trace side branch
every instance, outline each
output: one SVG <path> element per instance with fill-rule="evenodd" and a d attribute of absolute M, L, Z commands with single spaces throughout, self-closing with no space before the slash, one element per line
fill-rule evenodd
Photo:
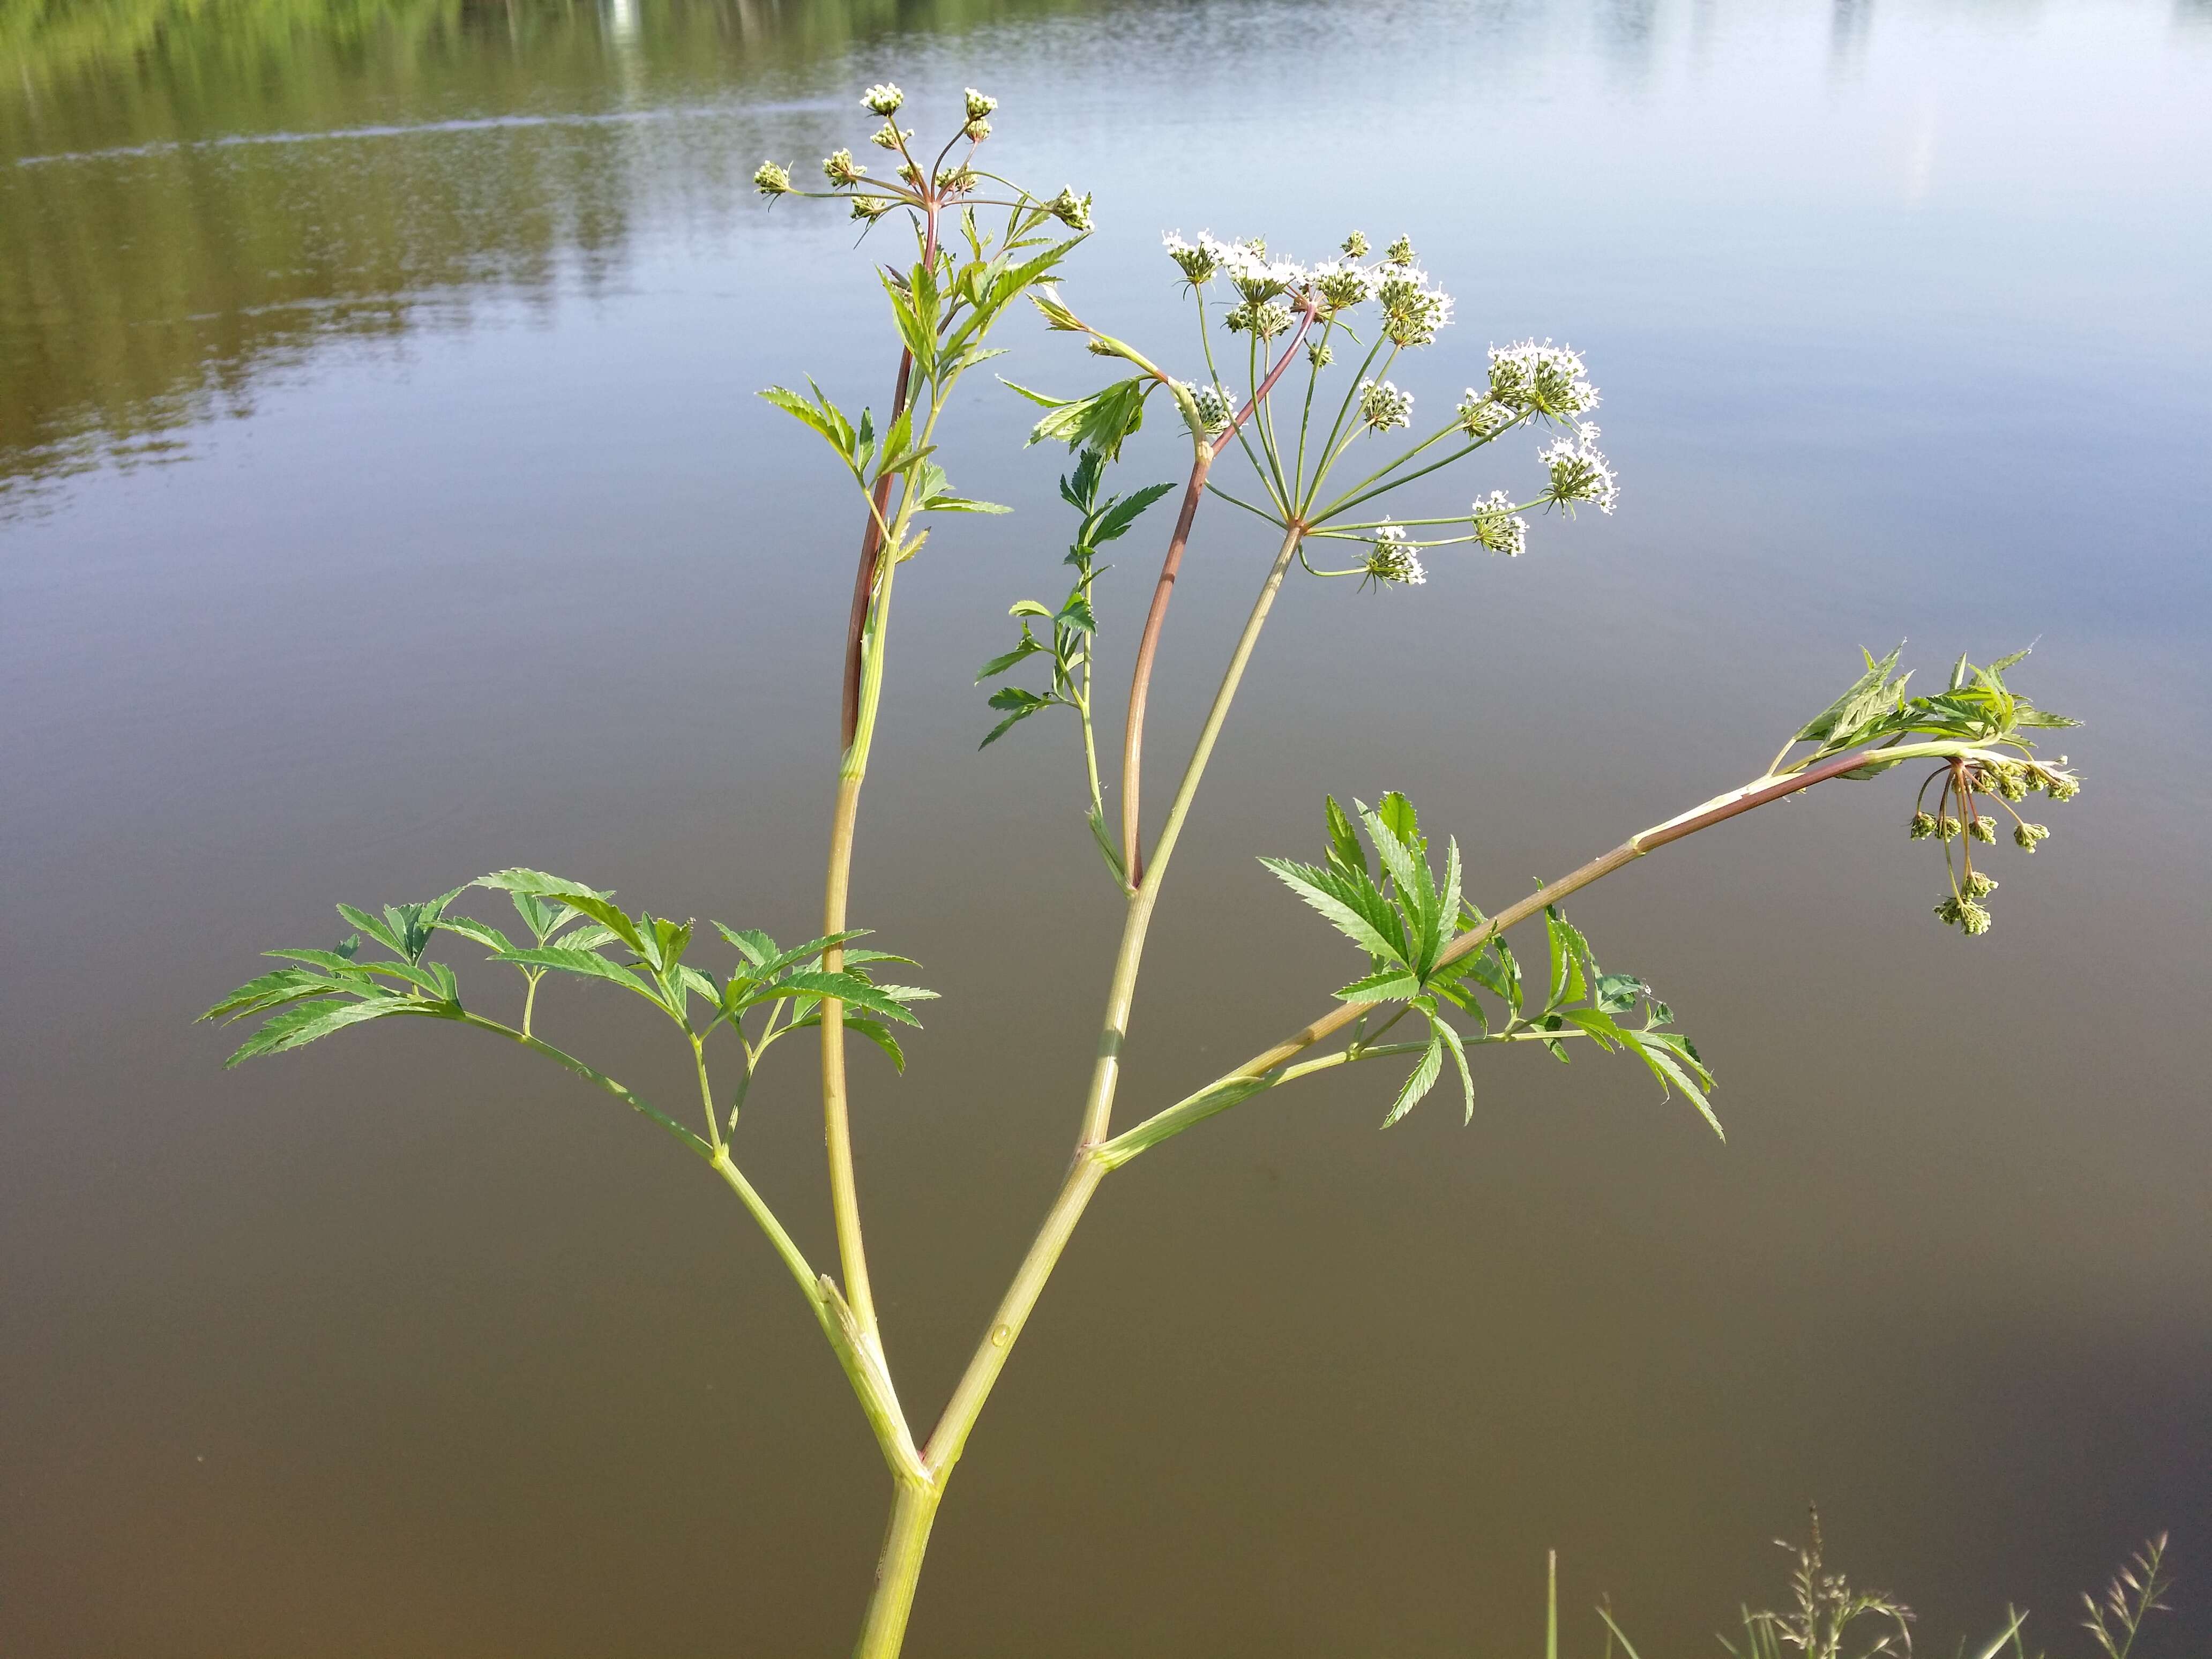
<path fill-rule="evenodd" d="M 1140 840 L 1141 757 L 1149 684 L 1160 635 L 1182 561 L 1213 460 L 1261 406 L 1283 374 L 1314 319 L 1314 311 L 1307 310 L 1280 357 L 1250 399 L 1217 439 L 1199 438 L 1186 491 L 1139 642 L 1125 723 L 1121 809 L 1122 852 L 1127 888 L 1133 890 L 1142 880 L 1145 860 Z"/>
<path fill-rule="evenodd" d="M 1440 967 L 1480 949 L 1494 937 L 1650 852 L 1762 805 L 1866 767 L 1920 758 L 1982 758 L 1983 750 L 1957 742 L 1925 742 L 1860 750 L 1778 779 L 1770 774 L 1642 832 L 1496 915 L 1453 941 L 1438 957 Z M 1146 1150 L 1304 1069 L 1285 1070 L 1298 1055 L 1374 1008 L 1374 1004 L 1340 1001 L 1333 1010 L 1187 1097 L 1098 1146 L 1097 1155 L 1109 1169 L 1118 1168 Z"/>

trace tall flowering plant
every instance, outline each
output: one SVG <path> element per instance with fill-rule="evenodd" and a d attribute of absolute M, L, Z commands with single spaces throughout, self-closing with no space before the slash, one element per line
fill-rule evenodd
<path fill-rule="evenodd" d="M 1376 255 L 1356 232 L 1326 259 L 1298 264 L 1258 241 L 1166 236 L 1165 252 L 1197 325 L 1188 379 L 1080 316 L 1054 282 L 1091 226 L 1089 196 L 1036 193 L 978 164 L 997 101 L 970 88 L 951 136 L 927 161 L 901 121 L 905 95 L 888 83 L 865 93 L 886 175 L 841 149 L 822 162 L 825 189 L 799 191 L 787 166 L 764 162 L 754 179 L 763 196 L 839 199 L 865 228 L 903 220 L 915 257 L 880 274 L 897 356 L 886 414 L 852 416 L 816 385 L 762 394 L 823 438 L 854 489 L 862 526 L 842 666 L 841 734 L 819 934 L 796 945 L 717 921 L 719 964 L 693 921 L 627 910 L 586 883 L 517 866 L 420 903 L 337 908 L 349 932 L 331 946 L 271 951 L 283 964 L 231 992 L 205 1018 L 262 1020 L 231 1061 L 296 1049 L 350 1026 L 396 1016 L 437 1019 L 489 1034 L 548 1059 L 653 1121 L 726 1185 L 757 1224 L 811 1312 L 880 1446 L 891 1481 L 891 1513 L 855 1654 L 883 1659 L 901 1649 L 933 1521 L 974 1427 L 1077 1224 L 1108 1176 L 1211 1116 L 1322 1071 L 1377 1060 L 1402 1061 L 1382 1121 L 1396 1122 L 1450 1073 L 1473 1119 L 1475 1050 L 1517 1043 L 1632 1054 L 1720 1132 L 1708 1098 L 1713 1075 L 1668 1007 L 1638 975 L 1604 972 L 1561 901 L 1668 843 L 1830 780 L 1872 778 L 1915 761 L 1930 768 L 1910 830 L 1943 845 L 1952 879 L 1936 914 L 1969 935 L 1986 931 L 1991 879 L 1972 861 L 2004 812 L 2028 852 L 2047 834 L 2014 811 L 2033 791 L 2063 801 L 2078 787 L 2064 762 L 2039 757 L 2032 734 L 2072 722 L 2035 708 L 2004 682 L 2017 657 L 1978 669 L 1961 658 L 1941 693 L 1910 696 L 1892 652 L 1794 734 L 1759 775 L 1659 823 L 1491 915 L 1466 891 L 1456 841 L 1437 847 L 1403 794 L 1325 808 L 1321 859 L 1262 861 L 1354 948 L 1334 1004 L 1239 1065 L 1116 1128 L 1117 1093 L 1149 927 L 1190 812 L 1280 586 L 1295 575 L 1391 592 L 1423 584 L 1441 550 L 1520 556 L 1540 514 L 1615 510 L 1620 489 L 1589 416 L 1600 402 L 1579 353 L 1534 339 L 1489 348 L 1485 372 L 1437 423 L 1415 420 L 1416 395 L 1396 382 L 1453 321 L 1454 305 L 1401 237 Z M 1065 398 L 1014 386 L 1043 409 L 1030 441 L 1063 442 L 1074 457 L 1060 493 L 1077 517 L 1066 599 L 1014 604 L 1019 636 L 978 676 L 994 682 L 987 746 L 1049 708 L 1070 708 L 1079 729 L 1092 835 L 1125 913 L 1069 1170 L 949 1400 L 933 1419 L 911 1413 L 898 1393 L 872 1292 L 850 1131 L 848 1039 L 860 1037 L 904 1070 L 898 1031 L 933 993 L 893 979 L 912 959 L 862 945 L 848 911 L 860 803 L 884 691 L 896 577 L 945 521 L 1006 509 L 956 490 L 939 455 L 938 422 L 1018 301 L 1128 372 L 1097 391 Z M 1147 696 L 1179 571 L 1207 500 L 1267 520 L 1279 538 L 1163 817 L 1147 838 L 1142 804 Z M 1114 819 L 1091 697 L 1101 639 L 1097 556 L 1175 486 L 1109 491 L 1107 475 L 1152 406 L 1187 434 L 1192 461 L 1130 663 Z M 808 1261 L 738 1158 L 741 1115 L 772 1047 L 802 1029 L 817 1042 L 837 1273 Z M 697 1079 L 697 1115 L 688 1123 L 538 1034 L 538 994 L 549 975 L 620 988 L 673 1026 Z M 1384 498 L 1464 462 L 1521 456 L 1522 491 L 1491 486 L 1443 516 L 1386 516 Z M 489 1014 L 434 947 L 471 942 L 520 978 L 514 1023 Z M 514 917 L 495 925 L 454 908 L 470 887 L 505 893 Z M 1526 922 L 1541 929 L 1527 966 L 1507 936 Z M 1233 490 L 1213 476 L 1233 446 L 1247 472 Z"/>

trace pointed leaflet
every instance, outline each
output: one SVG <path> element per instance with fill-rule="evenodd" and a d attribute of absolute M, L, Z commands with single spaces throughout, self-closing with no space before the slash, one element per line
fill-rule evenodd
<path fill-rule="evenodd" d="M 621 986 L 653 1002 L 658 1006 L 665 1006 L 661 998 L 631 970 L 619 966 L 595 952 L 551 946 L 520 949 L 494 954 L 491 960 L 532 967 L 552 969 L 605 980 Z"/>
<path fill-rule="evenodd" d="M 1685 1069 L 1683 1054 L 1674 1047 L 1668 1036 L 1623 1028 L 1621 1034 L 1627 1045 L 1637 1053 L 1662 1084 L 1662 1093 L 1668 1092 L 1669 1083 L 1680 1087 L 1695 1105 L 1718 1138 L 1725 1140 L 1725 1132 L 1711 1107 L 1703 1091 Z M 1710 1085 L 1710 1073 L 1704 1079 Z"/>
<path fill-rule="evenodd" d="M 335 907 L 341 917 L 352 926 L 396 955 L 404 955 L 404 951 L 400 938 L 383 920 L 371 916 L 365 911 L 349 904 L 341 903 Z"/>
<path fill-rule="evenodd" d="M 238 1020 L 305 999 L 343 995 L 361 997 L 392 995 L 360 977 L 335 978 L 295 968 L 278 969 L 251 980 L 232 991 L 198 1018 L 202 1021 Z"/>
<path fill-rule="evenodd" d="M 1433 1087 L 1440 1074 L 1443 1052 L 1443 1040 L 1433 1035 L 1394 1102 L 1381 1127 L 1389 1127 L 1396 1122 Z"/>
<path fill-rule="evenodd" d="M 1345 876 L 1369 878 L 1371 873 L 1363 845 L 1355 829 L 1332 794 L 1325 797 L 1327 827 L 1329 844 L 1327 862 Z"/>
<path fill-rule="evenodd" d="M 1446 1022 L 1432 1014 L 1428 1017 L 1431 1028 L 1436 1038 L 1441 1039 L 1450 1053 L 1462 1082 L 1465 1102 L 1465 1121 L 1471 1124 L 1474 1106 L 1474 1097 L 1471 1073 L 1461 1037 Z"/>
<path fill-rule="evenodd" d="M 1862 725 L 1882 702 L 1888 676 L 1894 668 L 1902 650 L 1901 645 L 1879 661 L 1863 648 L 1866 671 L 1844 693 L 1798 731 L 1795 741 L 1825 742 L 1840 731 L 1848 732 Z"/>
<path fill-rule="evenodd" d="M 505 890 L 527 892 L 544 898 L 553 898 L 608 929 L 641 959 L 649 957 L 637 925 L 600 890 L 538 871 L 518 867 L 494 872 L 480 878 L 476 884 Z"/>
<path fill-rule="evenodd" d="M 1357 879 L 1287 860 L 1262 857 L 1259 861 L 1368 954 L 1406 966 L 1406 949 L 1397 917 L 1380 892 L 1364 876 Z"/>
<path fill-rule="evenodd" d="M 1585 993 L 1583 965 L 1590 954 L 1583 935 L 1565 920 L 1556 906 L 1547 906 L 1545 912 L 1550 954 L 1550 988 L 1546 1007 L 1555 1008 L 1563 1003 L 1580 999 Z"/>
<path fill-rule="evenodd" d="M 1420 994 L 1423 981 L 1408 968 L 1390 967 L 1365 976 L 1340 988 L 1335 994 L 1343 1001 L 1366 1003 L 1408 1000 Z"/>
<path fill-rule="evenodd" d="M 276 1013 L 225 1061 L 226 1067 L 234 1066 L 249 1058 L 295 1049 L 349 1025 L 391 1015 L 406 1014 L 452 1018 L 459 1013 L 458 1006 L 404 997 L 390 997 L 332 1006 L 323 1004 L 289 1006 Z"/>
<path fill-rule="evenodd" d="M 909 988 L 880 988 L 858 975 L 848 972 L 830 973 L 817 970 L 793 972 L 782 982 L 784 988 L 836 1000 L 848 1006 L 866 1009 L 878 1015 L 917 1027 L 921 1024 L 891 992 Z"/>
<path fill-rule="evenodd" d="M 510 942 L 499 930 L 470 918 L 441 916 L 436 924 L 438 927 L 465 937 L 494 951 L 504 951 L 512 948 Z"/>
<path fill-rule="evenodd" d="M 896 1071 L 902 1076 L 905 1062 L 902 1048 L 888 1028 L 878 1020 L 848 1013 L 843 1022 L 845 1030 L 861 1036 L 878 1046 L 891 1059 Z M 821 1016 L 818 1006 L 793 1021 L 786 1030 L 819 1026 Z"/>
<path fill-rule="evenodd" d="M 1095 545 L 1115 540 L 1126 532 L 1142 513 L 1175 485 L 1164 483 L 1143 487 L 1126 496 L 1118 498 L 1100 514 L 1086 540 Z"/>
<path fill-rule="evenodd" d="M 778 949 L 773 939 L 763 932 L 755 929 L 734 930 L 722 923 L 715 922 L 714 926 L 757 969 L 776 956 Z"/>

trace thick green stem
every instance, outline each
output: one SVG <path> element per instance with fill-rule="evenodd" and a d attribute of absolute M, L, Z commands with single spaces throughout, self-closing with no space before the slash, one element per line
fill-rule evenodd
<path fill-rule="evenodd" d="M 865 1249 L 850 1133 L 842 1002 L 825 998 L 820 1023 L 822 1082 L 826 1147 L 845 1296 L 864 1340 L 882 1357 Z M 881 565 L 866 641 L 855 733 L 841 764 L 825 882 L 823 933 L 832 935 L 845 931 L 859 801 L 881 697 L 885 641 L 897 551 L 894 547 Z M 823 969 L 835 973 L 842 966 L 842 951 L 834 945 L 823 953 Z"/>
<path fill-rule="evenodd" d="M 861 1634 L 854 1648 L 854 1659 L 895 1659 L 901 1650 L 937 1508 L 941 1499 L 941 1488 L 929 1482 L 901 1480 L 896 1486 L 893 1506 Z"/>

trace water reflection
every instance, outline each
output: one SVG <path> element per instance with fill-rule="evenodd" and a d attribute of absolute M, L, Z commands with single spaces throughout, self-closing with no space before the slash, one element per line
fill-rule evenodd
<path fill-rule="evenodd" d="M 732 189 L 751 166 L 724 148 L 753 135 L 700 117 L 773 101 L 806 66 L 893 31 L 952 32 L 994 19 L 1071 9 L 1051 0 L 682 0 L 672 4 L 394 0 L 339 8 L 306 3 L 244 7 L 210 27 L 168 0 L 113 5 L 23 4 L 0 9 L 0 501 L 43 476 L 182 453 L 176 433 L 212 416 L 250 410 L 257 382 L 297 365 L 319 339 L 393 340 L 428 318 L 458 324 L 485 301 L 543 301 L 565 270 L 588 290 L 619 270 L 640 205 L 706 184 Z"/>

